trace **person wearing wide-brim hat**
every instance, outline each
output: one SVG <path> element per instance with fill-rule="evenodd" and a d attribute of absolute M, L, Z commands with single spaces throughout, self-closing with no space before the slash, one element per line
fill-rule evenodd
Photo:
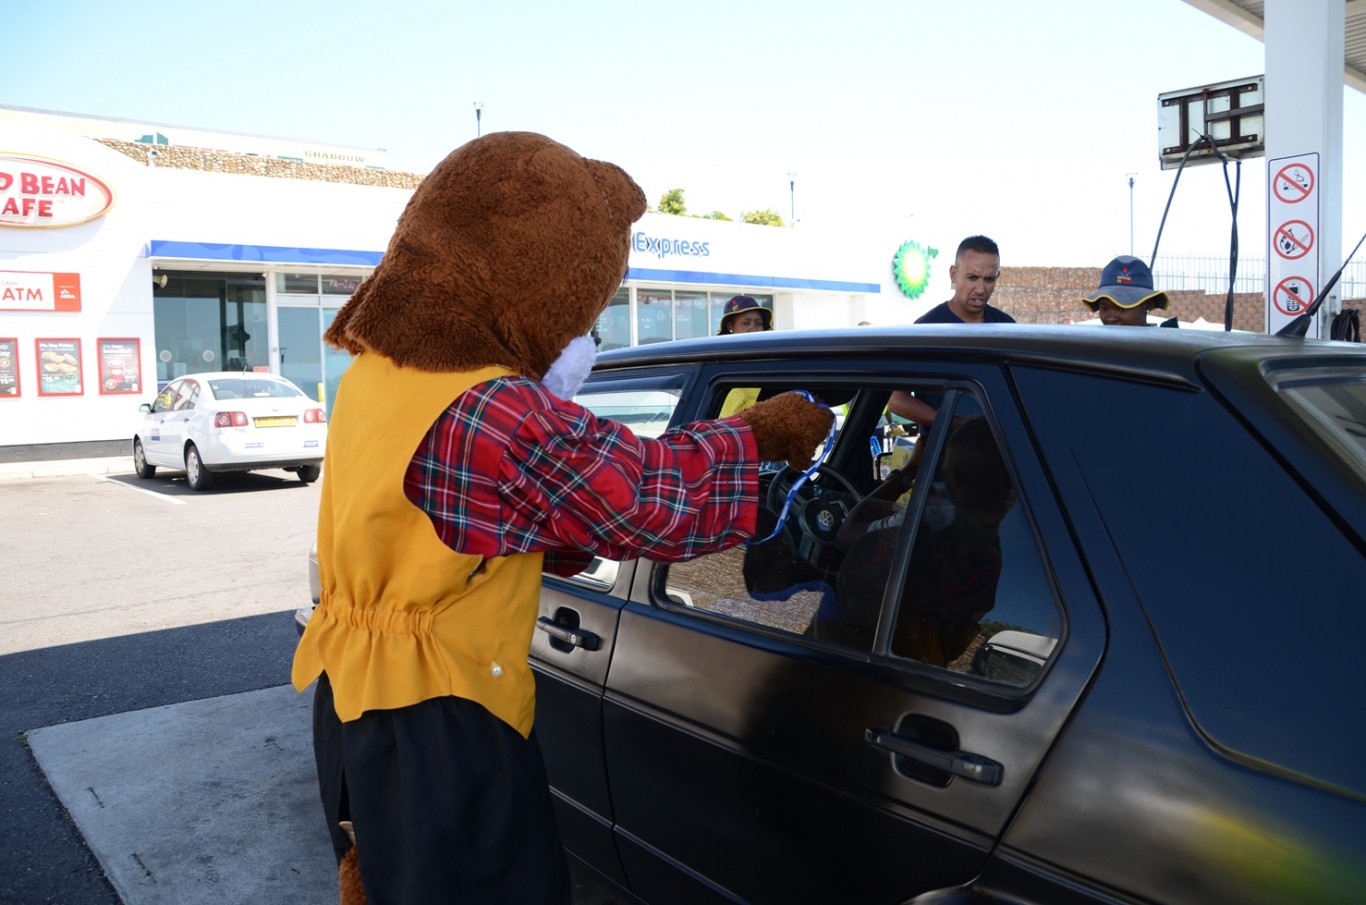
<path fill-rule="evenodd" d="M 749 295 L 737 295 L 729 300 L 723 308 L 718 335 L 737 333 L 756 332 L 772 330 L 772 312 Z"/>
<path fill-rule="evenodd" d="M 1102 269 L 1100 285 L 1096 291 L 1081 300 L 1091 311 L 1097 313 L 1103 325 L 1148 326 L 1147 314 L 1151 310 L 1167 308 L 1169 301 L 1166 292 L 1155 290 L 1151 270 L 1140 258 L 1129 256 L 1118 256 L 1111 261 Z M 1165 323 L 1175 326 L 1174 318 Z"/>

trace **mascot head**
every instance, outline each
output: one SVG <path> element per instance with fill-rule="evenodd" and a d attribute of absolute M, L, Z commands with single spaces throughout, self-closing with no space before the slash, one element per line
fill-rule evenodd
<path fill-rule="evenodd" d="M 497 365 L 539 380 L 569 342 L 588 333 L 625 276 L 631 227 L 647 208 L 643 192 L 625 172 L 613 164 L 584 158 L 565 146 L 532 132 L 493 133 L 455 149 L 423 180 L 400 217 L 383 260 L 339 312 L 324 339 L 354 354 L 373 351 L 400 365 L 426 371 L 462 371 Z"/>

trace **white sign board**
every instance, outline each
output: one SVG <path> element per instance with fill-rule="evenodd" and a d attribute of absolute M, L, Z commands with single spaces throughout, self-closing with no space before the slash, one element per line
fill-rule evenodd
<path fill-rule="evenodd" d="M 1295 156 L 1275 159 L 1268 162 L 1268 224 L 1269 228 L 1267 309 L 1267 332 L 1273 334 L 1309 308 L 1318 293 L 1321 253 L 1318 235 L 1320 228 L 1319 193 L 1319 154 L 1309 153 Z M 1308 335 L 1317 336 L 1316 328 L 1312 324 Z"/>

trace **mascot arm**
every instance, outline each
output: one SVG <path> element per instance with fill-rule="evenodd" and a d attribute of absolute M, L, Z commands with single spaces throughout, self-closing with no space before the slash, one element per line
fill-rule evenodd
<path fill-rule="evenodd" d="M 795 469 L 802 470 L 808 467 L 827 436 L 835 416 L 828 408 L 809 401 L 801 394 L 789 392 L 755 404 L 736 416 L 747 422 L 752 429 L 761 461 L 785 461 Z"/>

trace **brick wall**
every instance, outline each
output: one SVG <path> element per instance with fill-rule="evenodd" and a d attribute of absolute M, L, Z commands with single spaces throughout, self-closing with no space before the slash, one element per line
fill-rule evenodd
<path fill-rule="evenodd" d="M 156 150 L 157 156 L 154 165 L 158 167 L 199 170 L 204 171 L 407 189 L 415 189 L 424 175 L 378 169 L 311 163 L 177 146 L 153 146 L 141 143 L 101 140 L 102 144 L 145 164 L 149 163 L 149 151 Z"/>

